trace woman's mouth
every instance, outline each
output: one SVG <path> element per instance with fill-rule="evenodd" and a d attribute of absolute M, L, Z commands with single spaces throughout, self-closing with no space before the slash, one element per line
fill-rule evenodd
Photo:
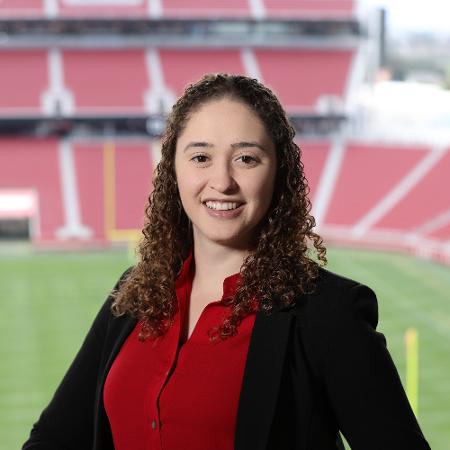
<path fill-rule="evenodd" d="M 217 218 L 221 218 L 226 219 L 234 218 L 241 214 L 245 203 L 231 202 L 222 202 L 208 201 L 203 203 L 206 208 L 206 210 L 210 216 Z"/>
<path fill-rule="evenodd" d="M 242 203 L 232 202 L 220 202 L 208 201 L 204 203 L 209 209 L 216 210 L 224 211 L 229 210 L 233 210 L 237 208 L 242 205 Z"/>

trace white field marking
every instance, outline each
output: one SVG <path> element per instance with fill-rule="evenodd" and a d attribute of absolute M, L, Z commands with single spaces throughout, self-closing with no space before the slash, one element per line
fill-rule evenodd
<path fill-rule="evenodd" d="M 56 234 L 58 238 L 66 239 L 71 237 L 75 237 L 83 239 L 89 239 L 93 234 L 91 229 L 82 225 L 81 223 L 77 182 L 75 172 L 75 165 L 74 165 L 72 148 L 68 140 L 61 140 L 58 148 L 60 172 L 60 178 L 62 183 L 61 187 L 63 199 L 63 207 L 65 222 L 64 226 L 57 230 Z"/>
<path fill-rule="evenodd" d="M 368 230 L 391 210 L 415 187 L 446 154 L 446 149 L 443 147 L 436 147 L 428 153 L 428 154 L 377 204 L 354 226 L 351 232 L 354 237 L 360 237 L 365 234 Z"/>
<path fill-rule="evenodd" d="M 313 206 L 312 210 L 312 214 L 315 218 L 317 227 L 320 227 L 324 220 L 331 198 L 333 194 L 340 170 L 345 155 L 346 147 L 344 140 L 338 137 L 333 140 L 332 143 L 331 148 L 328 153 L 328 156 L 320 177 L 318 187 L 314 198 L 312 202 Z"/>
<path fill-rule="evenodd" d="M 49 115 L 61 114 L 66 115 L 74 114 L 74 103 L 72 93 L 64 86 L 63 65 L 62 56 L 60 50 L 56 48 L 51 48 L 47 54 L 49 81 L 49 88 L 41 94 L 41 103 L 44 114 Z M 58 104 L 60 111 L 58 111 Z"/>
<path fill-rule="evenodd" d="M 175 94 L 165 86 L 162 67 L 159 56 L 158 50 L 154 48 L 149 48 L 146 53 L 146 62 L 147 72 L 149 76 L 149 83 L 151 87 L 148 91 L 144 93 L 144 100 L 147 112 L 151 114 L 163 114 L 169 111 L 176 99 Z"/>
<path fill-rule="evenodd" d="M 163 16 L 163 6 L 161 0 L 148 0 L 148 15 L 153 18 L 159 18 Z"/>
<path fill-rule="evenodd" d="M 263 0 L 248 0 L 251 14 L 252 17 L 256 19 L 261 19 L 265 18 L 267 14 L 266 11 L 265 5 Z"/>
<path fill-rule="evenodd" d="M 241 49 L 240 55 L 242 63 L 244 67 L 245 73 L 249 76 L 256 79 L 261 82 L 263 82 L 263 80 L 259 65 L 254 53 L 249 47 Z"/>

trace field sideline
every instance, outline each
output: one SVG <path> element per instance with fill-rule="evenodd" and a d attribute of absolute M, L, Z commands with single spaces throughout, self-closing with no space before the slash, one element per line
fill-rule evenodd
<path fill-rule="evenodd" d="M 16 254 L 0 250 L 0 295 L 1 307 L 0 322 L 1 338 L 0 355 L 2 363 L 0 370 L 0 450 L 8 450 L 20 448 L 39 412 L 44 407 L 80 345 L 99 307 L 119 276 L 131 264 L 126 254 L 121 252 L 62 254 L 31 254 L 26 249 Z M 419 422 L 433 450 L 447 450 L 450 437 L 450 268 L 430 262 L 417 260 L 403 255 L 333 248 L 329 250 L 329 269 L 366 283 L 376 291 L 379 300 L 380 320 L 378 330 L 386 335 L 389 348 L 404 383 L 405 364 L 404 333 L 409 326 L 417 328 L 419 335 Z"/>

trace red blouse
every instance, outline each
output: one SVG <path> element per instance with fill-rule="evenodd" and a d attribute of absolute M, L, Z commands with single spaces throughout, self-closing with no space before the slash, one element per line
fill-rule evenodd
<path fill-rule="evenodd" d="M 186 260 L 176 282 L 176 292 L 179 308 L 173 324 L 164 336 L 142 342 L 137 339 L 142 323 L 138 323 L 123 345 L 108 374 L 104 388 L 104 404 L 110 422 L 115 450 L 212 450 L 232 450 L 234 446 L 234 435 L 238 403 L 249 342 L 256 314 L 248 315 L 239 326 L 237 335 L 222 341 L 210 342 L 208 331 L 219 324 L 230 311 L 230 307 L 223 304 L 222 300 L 235 291 L 240 277 L 239 272 L 224 279 L 223 286 L 223 295 L 221 300 L 209 303 L 203 310 L 189 339 L 183 343 L 183 336 L 187 326 L 187 314 L 195 265 L 191 254 Z"/>

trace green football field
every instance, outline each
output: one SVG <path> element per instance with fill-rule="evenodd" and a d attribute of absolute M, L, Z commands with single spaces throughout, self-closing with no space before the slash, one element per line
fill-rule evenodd
<path fill-rule="evenodd" d="M 130 265 L 129 257 L 123 252 L 32 254 L 26 247 L 0 249 L 0 339 L 0 450 L 19 449 L 39 413 L 46 404 L 78 348 L 96 312 L 120 274 Z M 450 268 L 433 263 L 414 259 L 403 255 L 339 249 L 329 249 L 329 269 L 370 285 L 376 292 L 379 300 L 380 320 L 378 329 L 386 335 L 389 348 L 402 378 L 405 383 L 405 358 L 404 333 L 408 327 L 415 327 L 419 335 L 419 422 L 433 450 L 448 450 L 450 438 Z"/>

